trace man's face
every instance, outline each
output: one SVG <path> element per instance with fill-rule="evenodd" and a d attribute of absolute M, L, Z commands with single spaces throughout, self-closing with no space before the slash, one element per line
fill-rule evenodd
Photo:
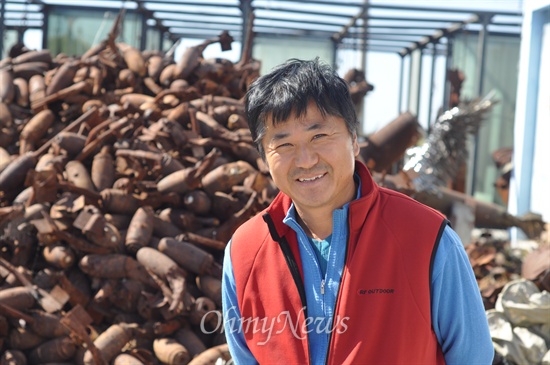
<path fill-rule="evenodd" d="M 314 103 L 310 101 L 305 115 L 298 119 L 294 114 L 287 120 L 275 126 L 268 119 L 266 133 L 262 141 L 262 145 L 265 151 L 266 161 L 275 184 L 283 192 L 290 196 L 300 214 L 325 209 L 329 211 L 339 208 L 352 199 L 355 194 L 355 185 L 353 179 L 355 158 L 359 153 L 359 148 L 356 137 L 350 135 L 342 118 L 329 115 L 323 116 Z"/>

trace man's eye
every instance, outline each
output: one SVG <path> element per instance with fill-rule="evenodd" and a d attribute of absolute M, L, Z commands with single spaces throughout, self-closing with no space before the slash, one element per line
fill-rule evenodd
<path fill-rule="evenodd" d="M 315 139 L 319 139 L 327 136 L 327 134 L 317 134 L 313 136 L 314 141 Z"/>
<path fill-rule="evenodd" d="M 281 144 L 276 147 L 277 149 L 284 148 L 292 146 L 290 143 L 284 143 L 282 144 Z"/>

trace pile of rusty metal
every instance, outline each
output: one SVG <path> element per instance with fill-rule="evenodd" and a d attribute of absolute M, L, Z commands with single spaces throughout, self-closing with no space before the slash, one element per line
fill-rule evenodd
<path fill-rule="evenodd" d="M 126 44 L 115 42 L 120 22 L 120 15 L 106 40 L 79 57 L 60 55 L 53 57 L 48 50 L 26 52 L 0 61 L 0 363 L 19 364 L 72 363 L 77 364 L 201 364 L 229 358 L 222 331 L 221 308 L 221 262 L 224 247 L 236 227 L 265 206 L 277 192 L 253 144 L 246 124 L 242 98 L 249 84 L 259 75 L 259 62 L 244 55 L 237 64 L 223 59 L 203 59 L 202 50 L 214 42 L 227 49 L 232 40 L 228 33 L 188 49 L 177 63 L 171 53 L 141 52 Z"/>
<path fill-rule="evenodd" d="M 203 49 L 214 42 L 227 50 L 232 40 L 228 33 L 188 49 L 176 63 L 173 58 L 173 49 L 166 53 L 140 51 L 126 44 L 115 42 L 121 20 L 120 14 L 107 38 L 82 56 L 52 55 L 48 50 L 26 51 L 0 61 L 0 351 L 0 363 L 21 364 L 71 363 L 82 364 L 201 364 L 230 359 L 222 330 L 220 281 L 223 250 L 236 227 L 269 204 L 277 191 L 252 141 L 244 113 L 243 97 L 250 83 L 259 75 L 259 62 L 250 57 L 250 43 L 244 44 L 241 61 L 234 63 L 224 59 L 203 59 Z M 412 171 L 388 175 L 389 168 L 419 139 L 417 118 L 405 112 L 362 144 L 361 155 L 380 184 L 407 194 L 449 215 L 452 206 L 465 205 L 474 211 L 476 226 L 491 228 L 517 226 L 533 236 L 541 232 L 539 219 L 511 217 L 502 207 L 483 203 L 441 186 L 419 191 Z M 364 95 L 368 88 L 364 78 L 350 77 L 350 91 Z M 489 307 L 500 283 L 490 285 L 486 290 Z M 491 269 L 491 276 L 499 281 L 503 274 Z M 476 265 L 475 270 L 488 270 L 487 266 Z M 466 113 L 450 114 L 451 118 L 470 114 Z"/>

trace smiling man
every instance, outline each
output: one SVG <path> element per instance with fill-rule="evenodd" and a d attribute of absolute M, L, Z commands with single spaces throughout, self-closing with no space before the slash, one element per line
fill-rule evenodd
<path fill-rule="evenodd" d="M 403 195 L 376 185 L 365 165 L 356 159 L 359 153 L 356 130 L 358 124 L 347 84 L 328 66 L 316 60 L 308 61 L 292 59 L 251 84 L 246 99 L 247 117 L 252 136 L 280 192 L 268 208 L 238 228 L 226 249 L 222 287 L 225 333 L 233 359 L 239 364 L 491 364 L 494 352 L 479 290 L 467 256 L 459 239 L 441 214 Z"/>

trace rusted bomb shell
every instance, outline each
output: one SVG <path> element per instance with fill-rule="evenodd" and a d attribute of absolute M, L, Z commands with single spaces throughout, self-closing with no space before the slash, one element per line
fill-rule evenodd
<path fill-rule="evenodd" d="M 118 279 L 127 278 L 137 280 L 151 287 L 156 288 L 156 284 L 143 265 L 129 256 L 122 254 L 107 254 L 103 255 L 97 254 L 88 254 L 81 259 L 79 263 L 80 269 L 89 276 L 107 279 Z"/>
<path fill-rule="evenodd" d="M 191 313 L 190 318 L 190 322 L 194 325 L 199 325 L 213 322 L 215 326 L 219 325 L 218 320 L 218 316 L 212 311 L 216 311 L 216 305 L 213 300 L 207 297 L 200 297 L 195 299 Z"/>
<path fill-rule="evenodd" d="M 7 319 L 4 315 L 0 315 L 0 338 L 6 338 L 9 332 L 9 324 Z M 3 272 L 1 275 L 3 276 Z"/>
<path fill-rule="evenodd" d="M 0 102 L 0 127 L 7 126 L 11 126 L 13 121 L 13 117 L 11 112 L 9 108 L 8 109 L 8 104 L 4 103 L 5 102 Z"/>
<path fill-rule="evenodd" d="M 179 241 L 169 237 L 165 237 L 160 240 L 158 247 L 158 250 L 171 258 L 183 268 L 191 272 L 202 275 L 209 271 L 214 261 L 213 256 L 209 253 L 192 244 L 183 241 Z"/>
<path fill-rule="evenodd" d="M 27 80 L 20 78 L 15 78 L 13 82 L 14 84 L 14 102 L 18 105 L 25 108 L 29 106 L 29 86 Z"/>
<path fill-rule="evenodd" d="M 30 221 L 34 219 L 38 219 L 42 218 L 42 214 L 43 210 L 45 213 L 49 209 L 48 205 L 41 203 L 37 203 L 25 208 L 25 210 L 24 217 L 26 221 Z"/>
<path fill-rule="evenodd" d="M 36 164 L 35 170 L 39 172 L 41 171 L 45 171 L 51 169 L 57 162 L 61 165 L 65 165 L 66 163 L 66 156 L 62 155 L 55 155 L 50 153 L 46 153 L 41 156 Z"/>
<path fill-rule="evenodd" d="M 159 338 L 154 340 L 153 345 L 153 350 L 157 359 L 161 361 L 163 364 L 174 365 L 180 365 L 187 364 L 190 359 L 189 353 L 185 347 L 174 339 L 170 338 Z"/>
<path fill-rule="evenodd" d="M 68 132 L 64 131 L 65 132 L 61 132 L 54 137 L 54 143 L 56 144 L 68 153 L 69 156 L 76 156 L 80 152 L 81 152 L 84 147 L 86 143 L 86 137 L 80 134 L 72 132 Z"/>
<path fill-rule="evenodd" d="M 89 76 L 93 83 L 92 92 L 93 95 L 99 95 L 101 91 L 101 87 L 104 79 L 106 75 L 106 73 L 104 69 L 100 69 L 99 67 L 91 66 L 90 69 L 90 74 Z"/>
<path fill-rule="evenodd" d="M 46 262 L 51 265 L 59 269 L 66 269 L 70 267 L 74 264 L 75 260 L 75 253 L 71 248 L 61 244 L 56 244 L 44 247 L 43 256 Z"/>
<path fill-rule="evenodd" d="M 161 164 L 162 174 L 164 175 L 168 175 L 177 171 L 184 169 L 185 167 L 183 164 L 169 154 L 167 153 L 163 153 L 162 156 L 161 160 Z"/>
<path fill-rule="evenodd" d="M 183 91 L 189 88 L 189 84 L 186 80 L 182 79 L 176 79 L 172 81 L 169 87 L 170 90 L 179 91 Z"/>
<path fill-rule="evenodd" d="M 27 359 L 25 355 L 22 351 L 10 349 L 11 350 L 6 350 L 0 357 L 0 365 L 27 365 Z"/>
<path fill-rule="evenodd" d="M 172 223 L 180 229 L 186 231 L 191 231 L 193 232 L 201 228 L 202 226 L 199 220 L 191 213 L 182 209 L 166 208 L 159 213 L 158 217 L 163 220 Z"/>
<path fill-rule="evenodd" d="M 176 64 L 169 64 L 163 69 L 159 77 L 159 81 L 163 86 L 168 87 L 175 77 L 174 74 L 176 68 Z"/>
<path fill-rule="evenodd" d="M 65 172 L 67 181 L 71 182 L 74 186 L 82 188 L 89 191 L 95 191 L 95 188 L 87 168 L 86 168 L 82 162 L 74 160 L 67 162 L 65 168 Z"/>
<path fill-rule="evenodd" d="M 21 64 L 31 62 L 37 62 L 52 63 L 52 58 L 51 51 L 47 49 L 42 50 L 34 50 L 23 53 L 12 59 L 12 64 Z"/>
<path fill-rule="evenodd" d="M 221 299 L 221 280 L 217 278 L 207 275 L 203 275 L 201 276 L 197 276 L 196 281 L 198 287 L 204 294 L 215 302 L 218 307 L 221 307 L 222 304 Z"/>
<path fill-rule="evenodd" d="M 21 311 L 26 310 L 30 308 L 36 304 L 36 300 L 34 296 L 31 288 L 25 287 L 19 286 L 21 287 L 15 287 L 7 288 L 0 290 L 0 304 L 6 305 L 17 309 Z"/>
<path fill-rule="evenodd" d="M 34 320 L 29 326 L 32 331 L 41 336 L 47 338 L 53 338 L 68 335 L 68 329 L 60 323 L 61 317 L 57 314 L 49 313 L 37 310 L 32 310 L 31 315 Z"/>
<path fill-rule="evenodd" d="M 121 95 L 120 102 L 123 106 L 127 103 L 137 109 L 139 109 L 144 110 L 141 108 L 143 104 L 154 104 L 154 97 L 148 95 L 136 93 L 131 93 L 127 94 Z"/>
<path fill-rule="evenodd" d="M 101 234 L 94 232 L 84 232 L 89 239 L 99 246 L 106 247 L 110 248 L 112 251 L 119 252 L 123 251 L 124 247 L 120 231 L 112 224 L 105 221 Z"/>
<path fill-rule="evenodd" d="M 102 199 L 102 203 L 105 210 L 111 213 L 118 214 L 133 214 L 139 207 L 139 200 L 132 195 L 127 193 L 122 190 L 118 189 L 103 189 L 100 193 Z"/>
<path fill-rule="evenodd" d="M 29 362 L 33 364 L 56 363 L 71 360 L 75 354 L 77 346 L 69 336 L 63 336 L 45 342 L 32 350 L 29 354 Z"/>
<path fill-rule="evenodd" d="M 124 280 L 119 280 L 115 289 L 117 294 L 110 297 L 110 301 L 112 304 L 126 313 L 132 313 L 136 312 L 137 308 L 137 304 L 144 288 L 143 284 L 137 280 L 129 279 Z"/>
<path fill-rule="evenodd" d="M 117 87 L 121 89 L 123 88 L 130 87 L 134 88 L 136 83 L 136 78 L 135 74 L 132 70 L 128 69 L 123 69 L 118 73 L 117 82 Z"/>
<path fill-rule="evenodd" d="M 9 123 L 11 125 L 2 127 L 3 121 L 2 111 L 2 107 L 3 103 L 0 103 L 0 147 L 8 147 L 13 145 L 17 138 L 17 133 L 15 128 L 16 127 L 11 124 L 11 120 Z"/>
<path fill-rule="evenodd" d="M 175 332 L 173 336 L 175 339 L 187 349 L 191 357 L 192 358 L 201 353 L 207 349 L 205 345 L 201 339 L 197 335 L 193 330 L 187 327 L 184 327 Z"/>
<path fill-rule="evenodd" d="M 53 123 L 55 119 L 55 115 L 52 111 L 48 109 L 44 109 L 33 116 L 25 125 L 22 130 L 20 134 L 20 141 L 21 145 L 20 150 L 20 154 L 30 151 L 35 144 L 44 136 Z"/>
<path fill-rule="evenodd" d="M 113 365 L 144 365 L 146 364 L 135 357 L 129 354 L 123 353 L 116 356 L 116 357 L 113 361 Z"/>
<path fill-rule="evenodd" d="M 185 278 L 188 274 L 181 268 L 168 256 L 153 248 L 149 247 L 141 247 L 136 254 L 137 261 L 152 272 L 168 282 L 168 284 L 172 292 L 170 297 L 168 298 L 170 305 L 168 309 L 170 313 L 179 312 L 192 303 L 188 303 L 190 298 L 186 294 Z"/>
<path fill-rule="evenodd" d="M 156 215 L 153 218 L 153 235 L 156 235 L 160 237 L 175 237 L 179 235 L 184 233 L 183 230 L 171 222 L 160 217 Z M 149 246 L 153 247 L 152 242 Z"/>
<path fill-rule="evenodd" d="M 30 330 L 20 327 L 14 327 L 10 332 L 8 338 L 8 344 L 10 348 L 20 350 L 28 350 L 33 348 L 39 345 L 45 341 L 44 337 L 37 334 Z"/>
<path fill-rule="evenodd" d="M 141 77 L 143 77 L 147 74 L 147 70 L 146 66 L 145 61 L 142 54 L 138 49 L 127 44 L 121 43 L 116 44 L 122 52 L 124 60 L 129 69 L 136 74 Z"/>
<path fill-rule="evenodd" d="M 218 191 L 229 192 L 233 186 L 241 184 L 247 176 L 256 170 L 247 162 L 239 160 L 234 162 L 227 163 L 216 168 L 204 175 L 201 181 L 204 190 L 211 195 Z"/>
<path fill-rule="evenodd" d="M 227 122 L 227 128 L 231 130 L 237 130 L 242 128 L 246 128 L 249 126 L 245 117 L 239 114 L 232 114 L 228 117 Z"/>
<path fill-rule="evenodd" d="M 69 86 L 73 83 L 73 79 L 79 67 L 80 62 L 76 60 L 72 60 L 63 63 L 56 71 L 46 89 L 46 95 L 48 96 L 53 94 Z"/>
<path fill-rule="evenodd" d="M 167 119 L 178 123 L 181 125 L 185 125 L 190 122 L 189 111 L 189 105 L 186 103 L 182 103 L 177 106 L 171 109 L 167 116 Z"/>
<path fill-rule="evenodd" d="M 133 216 L 127 231 L 125 240 L 125 244 L 127 251 L 133 254 L 137 252 L 140 248 L 148 245 L 153 233 L 154 224 L 153 220 L 154 212 L 151 206 L 145 206 L 138 209 Z"/>
<path fill-rule="evenodd" d="M 207 193 L 202 190 L 194 190 L 187 192 L 184 196 L 183 201 L 186 209 L 196 214 L 200 215 L 204 215 L 208 213 L 212 207 L 212 203 L 211 199 Z"/>
<path fill-rule="evenodd" d="M 151 271 L 157 275 L 162 277 L 166 277 L 169 272 L 173 270 L 179 272 L 182 276 L 186 276 L 186 274 L 177 264 L 177 263 L 168 256 L 153 248 L 149 247 L 142 247 L 136 254 L 136 258 L 138 262 Z"/>
<path fill-rule="evenodd" d="M 227 343 L 219 345 L 210 348 L 204 351 L 197 356 L 192 359 L 187 365 L 194 365 L 213 364 L 218 363 L 222 358 L 222 361 L 227 361 L 231 359 L 231 355 Z"/>
<path fill-rule="evenodd" d="M 28 82 L 29 88 L 29 100 L 31 105 L 37 101 L 45 97 L 46 95 L 46 87 L 44 78 L 40 73 L 31 77 Z"/>
<path fill-rule="evenodd" d="M 161 93 L 164 89 L 159 85 L 155 82 L 155 80 L 149 77 L 145 77 L 147 78 L 144 78 L 143 83 L 153 94 L 157 95 Z"/>
<path fill-rule="evenodd" d="M 12 103 L 15 95 L 14 78 L 12 71 L 6 68 L 7 69 L 0 69 L 0 102 L 8 104 Z"/>
<path fill-rule="evenodd" d="M 33 195 L 34 194 L 34 190 L 32 186 L 29 186 L 23 190 L 13 199 L 12 204 L 16 205 L 21 204 L 21 205 L 25 205 Z"/>
<path fill-rule="evenodd" d="M 109 327 L 96 338 L 93 343 L 98 350 L 104 362 L 109 363 L 114 357 L 118 355 L 123 348 L 132 338 L 132 331 L 127 325 L 119 324 L 114 324 Z M 84 355 L 83 360 L 83 365 L 96 365 L 90 350 L 87 350 Z"/>
<path fill-rule="evenodd" d="M 153 80 L 158 81 L 163 68 L 163 61 L 161 56 L 152 56 L 148 59 L 147 64 L 147 73 Z"/>
<path fill-rule="evenodd" d="M 186 48 L 182 56 L 178 61 L 174 70 L 174 74 L 175 78 L 179 78 L 186 79 L 191 73 L 199 64 L 205 45 L 199 43 L 199 45 Z"/>
<path fill-rule="evenodd" d="M 91 169 L 91 178 L 98 192 L 108 188 L 112 187 L 115 180 L 115 173 L 116 171 L 113 157 L 110 152 L 110 146 L 103 146 L 98 154 L 94 156 Z"/>
<path fill-rule="evenodd" d="M 21 77 L 26 79 L 30 79 L 33 75 L 42 75 L 49 70 L 49 64 L 44 62 L 25 62 L 27 63 L 18 64 L 13 66 L 13 73 L 15 77 Z"/>
<path fill-rule="evenodd" d="M 110 214 L 108 213 L 104 215 L 104 216 L 107 222 L 111 224 L 117 229 L 118 229 L 120 233 L 121 230 L 127 230 L 128 227 L 130 223 L 132 217 L 125 214 Z"/>
<path fill-rule="evenodd" d="M 8 153 L 7 150 L 1 147 L 0 148 L 0 172 L 4 170 L 3 169 L 17 156 L 13 156 Z"/>
<path fill-rule="evenodd" d="M 169 192 L 184 193 L 190 190 L 197 188 L 201 180 L 193 178 L 193 173 L 197 171 L 195 167 L 190 167 L 172 173 L 166 176 L 160 180 L 157 184 L 157 188 L 159 192 Z"/>

